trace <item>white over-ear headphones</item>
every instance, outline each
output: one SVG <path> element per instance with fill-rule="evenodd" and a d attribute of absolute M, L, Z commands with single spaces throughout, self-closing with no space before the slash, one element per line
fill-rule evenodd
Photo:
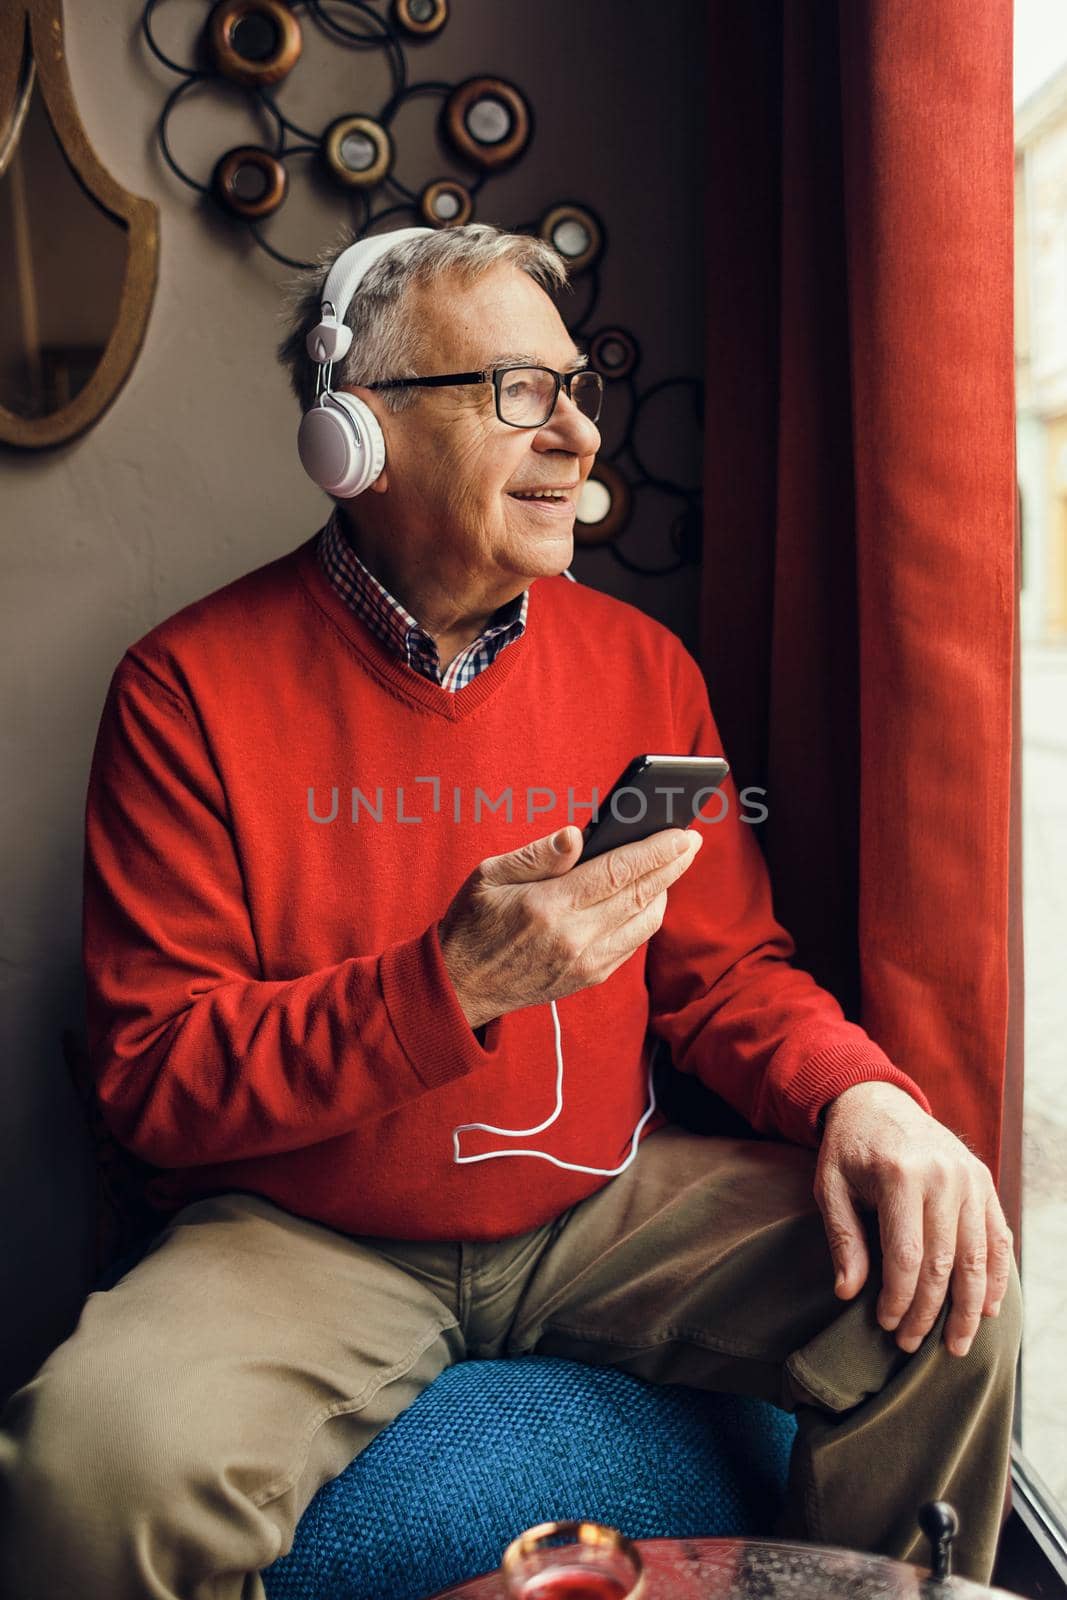
<path fill-rule="evenodd" d="M 346 355 L 352 343 L 352 331 L 343 321 L 352 300 L 368 270 L 397 243 L 434 232 L 422 227 L 397 230 L 359 240 L 340 254 L 329 271 L 323 290 L 320 321 L 306 339 L 308 354 L 319 367 L 315 403 L 302 417 L 298 437 L 298 454 L 307 473 L 324 491 L 338 498 L 354 498 L 371 486 L 385 466 L 385 443 L 381 428 L 371 409 L 356 396 L 346 392 L 334 393 L 331 388 L 333 363 Z"/>

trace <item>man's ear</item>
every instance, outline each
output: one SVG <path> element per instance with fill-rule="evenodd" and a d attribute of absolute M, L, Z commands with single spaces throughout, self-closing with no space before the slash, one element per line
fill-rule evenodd
<path fill-rule="evenodd" d="M 382 405 L 377 395 L 366 387 L 344 385 L 344 392 L 350 393 L 362 401 L 374 415 L 381 428 L 386 447 L 386 463 L 382 471 L 369 487 L 371 491 L 381 494 L 389 491 L 389 428 L 386 420 L 389 414 Z"/>

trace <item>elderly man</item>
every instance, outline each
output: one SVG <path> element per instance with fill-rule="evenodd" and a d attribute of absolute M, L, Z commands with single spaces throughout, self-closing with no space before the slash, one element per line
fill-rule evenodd
<path fill-rule="evenodd" d="M 414 230 L 343 258 L 326 293 L 318 272 L 282 351 L 305 411 L 302 456 L 338 500 L 324 528 L 293 551 L 177 614 L 130 648 L 116 670 L 102 719 L 88 801 L 85 948 L 92 1046 L 101 1102 L 118 1138 L 158 1169 L 152 1198 L 171 1215 L 146 1257 L 110 1292 L 91 1297 L 74 1334 L 10 1402 L 0 1435 L 5 1595 L 17 1600 L 237 1600 L 263 1594 L 258 1572 L 287 1549 L 302 1509 L 444 1366 L 461 1358 L 537 1351 L 620 1367 L 649 1379 L 752 1392 L 796 1411 L 799 1425 L 783 1532 L 907 1557 L 917 1552 L 915 1507 L 943 1495 L 961 1510 L 963 1570 L 989 1576 L 1005 1483 L 1019 1314 L 1009 1237 L 988 1170 L 931 1114 L 919 1089 L 790 959 L 794 946 L 774 917 L 761 857 L 729 782 L 724 820 L 670 828 L 580 864 L 580 817 L 636 753 L 721 754 L 700 671 L 673 635 L 630 607 L 567 580 L 576 500 L 599 445 L 600 388 L 553 305 L 563 263 L 541 242 L 473 225 L 437 234 Z M 768 1140 L 698 1137 L 646 1113 L 652 1038 L 667 1041 L 675 1064 L 732 1103 Z"/>

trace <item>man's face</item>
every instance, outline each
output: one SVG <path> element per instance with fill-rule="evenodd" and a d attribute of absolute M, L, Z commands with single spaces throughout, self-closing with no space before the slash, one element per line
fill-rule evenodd
<path fill-rule="evenodd" d="M 397 530 L 398 557 L 433 568 L 447 590 L 482 580 L 518 589 L 536 577 L 560 573 L 571 561 L 576 501 L 601 443 L 598 429 L 561 391 L 552 417 L 540 428 L 517 429 L 498 420 L 491 383 L 420 391 L 416 405 L 397 415 L 375 406 L 386 435 L 387 463 L 381 486 Z M 468 282 L 455 277 L 409 291 L 404 308 L 424 329 L 425 349 L 419 376 L 469 371 L 516 363 L 539 364 L 563 372 L 579 364 L 579 353 L 549 296 L 523 271 L 504 264 Z M 536 489 L 564 489 L 564 499 L 530 500 L 518 495 Z M 375 396 L 359 390 L 372 405 Z"/>

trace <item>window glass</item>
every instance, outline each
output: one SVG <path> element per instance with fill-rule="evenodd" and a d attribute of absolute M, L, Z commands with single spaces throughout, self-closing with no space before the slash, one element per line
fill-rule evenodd
<path fill-rule="evenodd" d="M 1024 1453 L 1067 1519 L 1067 1077 L 1067 701 L 1067 6 L 1049 6 L 1046 0 L 1015 0 L 1015 171 L 1017 435 L 1023 554 L 1021 607 L 1025 989 L 1025 1067 L 1022 1250 L 1026 1316 L 1022 1366 L 1021 1442 Z"/>

